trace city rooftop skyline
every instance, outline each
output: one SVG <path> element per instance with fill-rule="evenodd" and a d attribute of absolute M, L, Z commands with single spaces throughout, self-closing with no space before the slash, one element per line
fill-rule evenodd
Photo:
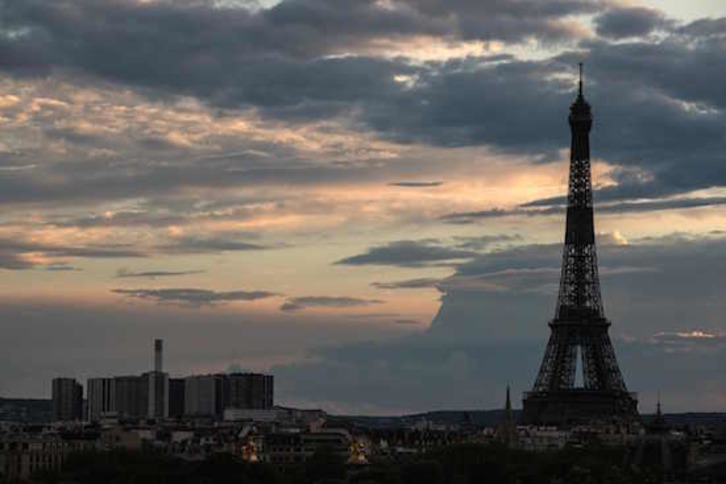
<path fill-rule="evenodd" d="M 720 2 L 553 0 L 498 1 L 342 0 L 224 1 L 200 0 L 0 0 L 0 199 L 0 319 L 3 330 L 0 397 L 48 397 L 52 377 L 138 374 L 152 367 L 147 342 L 161 337 L 169 347 L 164 369 L 173 375 L 223 372 L 231 368 L 275 374 L 275 402 L 342 413 L 392 414 L 441 409 L 499 408 L 509 382 L 516 407 L 534 380 L 556 306 L 570 142 L 566 115 L 577 90 L 577 63 L 585 62 L 587 95 L 595 116 L 591 142 L 597 240 L 605 310 L 613 325 L 610 332 L 628 388 L 638 392 L 641 413 L 655 408 L 658 392 L 669 411 L 726 411 L 726 303 L 723 296 L 726 253 L 726 102 L 721 85 L 726 73 L 726 7 Z"/>

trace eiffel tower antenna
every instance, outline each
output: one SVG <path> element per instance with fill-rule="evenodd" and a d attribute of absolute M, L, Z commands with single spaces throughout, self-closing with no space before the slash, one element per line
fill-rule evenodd
<path fill-rule="evenodd" d="M 579 64 L 579 96 L 582 97 L 583 95 L 583 65 L 584 65 L 581 61 Z"/>

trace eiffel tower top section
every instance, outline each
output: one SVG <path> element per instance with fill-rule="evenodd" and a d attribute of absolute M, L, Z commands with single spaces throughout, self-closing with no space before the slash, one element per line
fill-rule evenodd
<path fill-rule="evenodd" d="M 588 133 L 592 125 L 592 116 L 590 104 L 585 100 L 583 92 L 583 64 L 579 63 L 580 72 L 578 96 L 571 106 L 569 120 L 571 126 L 576 125 L 582 125 L 582 128 L 586 128 Z"/>
<path fill-rule="evenodd" d="M 572 136 L 567 215 L 566 230 L 559 295 L 554 322 L 567 322 L 605 320 L 600 290 L 595 241 L 591 178 L 589 135 L 593 120 L 591 109 L 583 94 L 582 65 L 580 63 L 580 79 L 578 96 L 570 108 L 569 121 Z"/>

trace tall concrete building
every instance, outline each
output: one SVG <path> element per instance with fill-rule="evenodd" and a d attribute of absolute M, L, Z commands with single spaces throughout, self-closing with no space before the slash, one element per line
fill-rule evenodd
<path fill-rule="evenodd" d="M 115 392 L 115 407 L 119 417 L 124 418 L 137 419 L 147 417 L 148 412 L 149 388 L 149 380 L 147 376 L 120 376 L 114 378 Z"/>
<path fill-rule="evenodd" d="M 273 406 L 274 382 L 272 375 L 259 374 L 253 373 L 234 373 L 225 376 L 224 381 L 224 409 L 232 408 L 237 409 L 271 409 Z"/>
<path fill-rule="evenodd" d="M 163 372 L 163 340 L 157 338 L 154 342 L 154 371 L 144 374 L 148 382 L 148 403 L 147 416 L 150 418 L 167 418 L 169 415 L 169 375 Z"/>
<path fill-rule="evenodd" d="M 83 415 L 83 387 L 74 378 L 55 378 L 52 382 L 52 393 L 53 415 L 55 421 L 78 421 L 82 419 Z"/>
<path fill-rule="evenodd" d="M 203 416 L 210 417 L 222 415 L 224 408 L 224 375 L 215 374 L 217 375 L 200 375 L 185 377 L 184 403 L 185 415 L 190 416 Z"/>
<path fill-rule="evenodd" d="M 87 419 L 91 422 L 96 422 L 104 417 L 116 414 L 116 388 L 114 378 L 89 378 L 87 381 Z"/>
<path fill-rule="evenodd" d="M 169 418 L 179 418 L 183 416 L 185 412 L 185 378 L 169 378 L 169 391 L 168 395 L 169 409 Z"/>

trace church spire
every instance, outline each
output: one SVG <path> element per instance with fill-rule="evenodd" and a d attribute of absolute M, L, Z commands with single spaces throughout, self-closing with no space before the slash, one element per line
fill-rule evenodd
<path fill-rule="evenodd" d="M 511 386 L 507 385 L 506 393 L 505 414 L 507 419 L 511 419 L 512 413 L 512 408 L 510 392 L 510 387 Z"/>

